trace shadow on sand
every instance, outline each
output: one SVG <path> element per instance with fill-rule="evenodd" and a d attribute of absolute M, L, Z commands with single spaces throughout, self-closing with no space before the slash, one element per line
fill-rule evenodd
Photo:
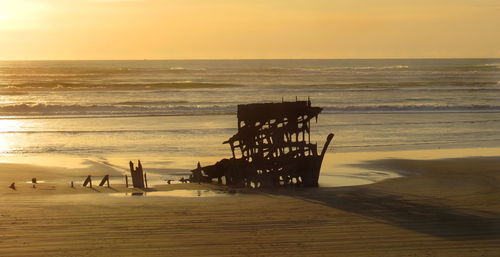
<path fill-rule="evenodd" d="M 349 212 L 379 221 L 388 224 L 417 232 L 451 240 L 479 240 L 496 239 L 500 238 L 500 215 L 497 213 L 458 208 L 442 205 L 423 203 L 426 200 L 409 200 L 405 199 L 401 196 L 376 190 L 359 187 L 340 187 L 338 188 L 324 188 L 306 189 L 293 191 L 292 196 L 311 202 L 318 203 L 333 208 Z M 290 196 L 290 192 L 285 191 L 269 191 L 266 193 L 275 194 L 281 194 Z"/>

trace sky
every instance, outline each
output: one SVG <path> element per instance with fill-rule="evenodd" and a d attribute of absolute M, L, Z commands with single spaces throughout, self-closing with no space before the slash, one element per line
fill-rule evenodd
<path fill-rule="evenodd" d="M 274 59 L 317 58 L 500 58 L 500 2 L 496 0 L 0 0 L 0 60 L 152 59 Z"/>

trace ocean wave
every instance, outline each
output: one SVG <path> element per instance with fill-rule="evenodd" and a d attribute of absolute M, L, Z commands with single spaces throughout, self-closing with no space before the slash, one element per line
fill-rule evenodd
<path fill-rule="evenodd" d="M 158 69 L 164 71 L 166 70 L 167 71 L 205 71 L 208 69 L 204 68 L 188 68 L 177 66 L 175 67 L 170 67 L 166 69 Z M 157 69 L 152 69 L 155 70 Z"/>
<path fill-rule="evenodd" d="M 235 113 L 236 107 L 235 105 L 227 105 L 223 104 L 213 105 L 202 105 L 198 104 L 188 105 L 177 105 L 173 104 L 156 106 L 135 106 L 113 105 L 87 105 L 73 104 L 69 105 L 59 104 L 47 104 L 43 103 L 31 104 L 22 103 L 24 104 L 16 104 L 0 106 L 0 115 L 5 116 L 42 116 L 59 115 L 63 116 L 74 115 L 117 115 L 121 116 L 136 115 L 197 115 L 224 114 Z"/>
<path fill-rule="evenodd" d="M 354 66 L 353 69 L 356 70 L 394 70 L 407 69 L 411 68 L 407 65 L 395 65 L 391 66 Z"/>
<path fill-rule="evenodd" d="M 488 63 L 486 64 L 481 64 L 474 67 L 490 68 L 500 69 L 500 63 Z"/>
<path fill-rule="evenodd" d="M 454 65 L 435 67 L 431 67 L 431 68 L 433 72 L 440 71 L 438 72 L 454 73 L 452 72 L 459 73 L 465 73 L 470 72 L 474 73 L 481 72 L 486 72 L 497 71 L 500 67 L 500 63 L 482 63 L 484 64 L 463 65 L 464 66 Z M 429 68 L 427 68 L 423 70 L 429 70 Z"/>
<path fill-rule="evenodd" d="M 23 91 L 4 91 L 0 90 L 0 96 L 14 96 L 25 95 L 29 94 L 29 92 Z"/>
<path fill-rule="evenodd" d="M 379 105 L 362 105 L 354 106 L 356 105 L 344 106 L 328 106 L 324 107 L 324 113 L 362 113 L 366 112 L 370 113 L 373 112 L 377 113 L 384 112 L 442 112 L 496 112 L 500 111 L 500 105 L 475 104 L 469 105 L 439 105 L 433 104 L 411 105 L 386 105 L 383 104 Z"/>
<path fill-rule="evenodd" d="M 211 129 L 203 128 L 190 128 L 189 130 L 183 129 L 131 129 L 109 130 L 12 130 L 0 131 L 0 134 L 112 134 L 141 133 L 163 133 L 161 134 L 169 133 L 178 135 L 181 134 L 204 134 L 209 133 L 214 134 L 219 133 L 230 132 L 234 131 L 234 128 L 215 128 Z"/>
<path fill-rule="evenodd" d="M 35 77 L 41 76 L 54 77 L 63 77 L 86 76 L 118 75 L 129 74 L 160 73 L 195 72 L 208 70 L 204 67 L 194 67 L 174 66 L 150 67 L 146 66 L 142 67 L 112 67 L 108 66 L 94 67 L 88 66 L 66 67 L 51 67 L 39 66 L 35 68 L 31 67 L 0 67 L 2 71 L 0 75 L 2 77 L 16 76 Z"/>
<path fill-rule="evenodd" d="M 253 88 L 266 87 L 270 89 L 276 88 L 291 89 L 304 89 L 308 88 L 321 89 L 334 89 L 350 91 L 369 91 L 392 90 L 429 90 L 433 91 L 446 90 L 500 90 L 499 86 L 499 81 L 449 81 L 343 81 L 324 83 L 310 84 L 306 83 L 267 85 L 255 85 L 239 84 L 198 82 L 188 81 L 159 83 L 143 82 L 117 82 L 111 83 L 107 82 L 97 83 L 40 82 L 12 84 L 0 84 L 0 94 L 26 94 L 32 91 L 36 92 L 41 91 L 142 91 L 154 91 L 163 92 L 188 90 L 203 89 L 222 89 Z"/>
<path fill-rule="evenodd" d="M 195 104 L 183 103 L 159 105 L 146 104 L 130 105 L 113 104 L 105 105 L 84 105 L 74 104 L 70 105 L 58 104 L 46 104 L 42 103 L 32 104 L 23 103 L 25 104 L 15 104 L 0 106 L 0 116 L 8 117 L 11 116 L 113 116 L 135 116 L 186 115 L 205 115 L 236 114 L 236 104 L 230 103 Z M 430 104 L 412 105 L 408 104 L 394 105 L 385 104 L 375 105 L 332 105 L 322 104 L 325 113 L 358 113 L 425 112 L 500 112 L 500 105 L 489 105 L 485 104 L 469 105 L 444 105 Z"/>
<path fill-rule="evenodd" d="M 326 72 L 335 71 L 354 70 L 352 71 L 359 70 L 368 70 L 366 71 L 373 70 L 406 70 L 411 67 L 407 65 L 390 65 L 388 66 L 340 66 L 318 67 L 271 67 L 255 71 L 264 71 L 262 72 L 271 71 L 276 71 L 281 72 L 285 71 L 314 72 Z"/>
<path fill-rule="evenodd" d="M 320 84 L 287 85 L 283 86 L 299 88 L 309 87 L 314 88 L 337 89 L 351 91 L 370 91 L 393 90 L 448 90 L 500 90 L 495 81 L 472 81 L 474 82 L 466 81 L 402 81 L 404 82 L 396 81 L 346 81 L 342 82 L 336 82 Z"/>
<path fill-rule="evenodd" d="M 199 106 L 197 107 L 204 106 L 220 106 L 222 105 L 227 106 L 232 105 L 236 106 L 239 102 L 231 101 L 224 101 L 224 103 L 217 101 L 199 101 L 177 100 L 167 100 L 153 101 L 143 100 L 141 101 L 125 101 L 113 103 L 111 104 L 118 106 L 165 106 L 169 107 L 176 106 Z"/>
<path fill-rule="evenodd" d="M 168 90 L 173 89 L 178 90 L 182 89 L 215 88 L 222 88 L 241 87 L 242 85 L 235 84 L 221 83 L 189 82 L 178 82 L 156 83 L 140 82 L 142 83 L 94 83 L 96 84 L 88 83 L 79 83 L 57 82 L 35 82 L 12 84 L 0 84 L 0 90 L 17 91 L 27 90 L 30 91 L 57 90 L 63 91 L 67 90 L 71 91 L 76 90 Z"/>
<path fill-rule="evenodd" d="M 176 101 L 126 101 L 114 103 L 117 105 L 148 105 L 146 106 L 155 105 L 167 105 L 178 104 L 182 104 L 191 103 L 188 101 L 183 100 L 180 100 Z"/>

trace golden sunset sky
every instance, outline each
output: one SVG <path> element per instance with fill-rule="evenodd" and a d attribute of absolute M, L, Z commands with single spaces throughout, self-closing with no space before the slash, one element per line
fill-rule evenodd
<path fill-rule="evenodd" d="M 234 0 L 0 0 L 0 60 L 99 59 L 228 59 L 251 58 L 367 58 L 500 57 L 500 2 L 495 0 Z"/>

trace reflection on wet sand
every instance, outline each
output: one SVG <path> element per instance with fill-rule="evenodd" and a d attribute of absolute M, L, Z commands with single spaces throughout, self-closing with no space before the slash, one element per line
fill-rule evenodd
<path fill-rule="evenodd" d="M 110 194 L 113 196 L 123 196 L 127 197 L 134 196 L 160 197 L 181 197 L 186 198 L 209 197 L 225 197 L 230 196 L 235 194 L 229 194 L 222 191 L 204 190 L 195 190 L 179 189 L 181 190 L 162 191 L 140 192 L 134 192 L 122 194 Z"/>

